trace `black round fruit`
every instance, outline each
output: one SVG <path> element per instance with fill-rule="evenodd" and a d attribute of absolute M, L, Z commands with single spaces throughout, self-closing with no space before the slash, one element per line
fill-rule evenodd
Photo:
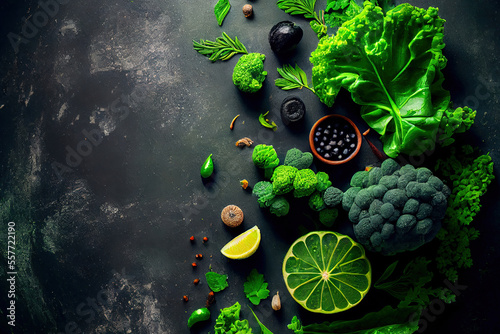
<path fill-rule="evenodd" d="M 301 40 L 303 35 L 303 31 L 301 27 L 290 21 L 281 21 L 273 26 L 270 31 L 268 37 L 269 42 L 272 50 L 277 54 L 284 54 L 293 50 Z"/>
<path fill-rule="evenodd" d="M 302 120 L 305 114 L 306 110 L 305 105 L 301 99 L 295 96 L 291 96 L 284 99 L 281 105 L 280 111 L 282 120 L 285 125 L 289 126 L 297 124 Z"/>

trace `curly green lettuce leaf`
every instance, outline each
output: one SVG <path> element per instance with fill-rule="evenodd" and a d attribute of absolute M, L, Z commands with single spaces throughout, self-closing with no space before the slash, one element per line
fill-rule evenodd
<path fill-rule="evenodd" d="M 451 138 L 453 134 L 458 133 L 462 133 L 468 130 L 473 124 L 477 112 L 468 107 L 459 108 L 446 110 L 441 121 L 440 126 L 440 134 L 438 139 L 442 146 L 448 146 L 455 142 L 455 138 Z"/>
<path fill-rule="evenodd" d="M 214 327 L 215 334 L 220 334 L 227 333 L 231 330 L 231 326 L 237 321 L 239 321 L 241 309 L 241 306 L 237 301 L 234 305 L 221 309 L 221 312 L 216 320 L 216 323 Z"/>
<path fill-rule="evenodd" d="M 316 50 L 312 52 L 310 60 L 313 64 L 312 77 L 315 92 L 322 102 L 331 107 L 341 87 L 347 89 L 356 103 L 362 106 L 361 115 L 368 125 L 381 135 L 385 153 L 392 158 L 401 153 L 412 155 L 418 155 L 434 147 L 441 120 L 450 103 L 450 93 L 442 87 L 444 78 L 441 71 L 447 62 L 442 53 L 444 47 L 443 36 L 443 26 L 445 21 L 438 16 L 438 10 L 431 7 L 427 10 L 405 3 L 398 6 L 384 14 L 381 8 L 367 1 L 362 12 L 351 20 L 344 23 L 335 35 L 321 39 Z"/>

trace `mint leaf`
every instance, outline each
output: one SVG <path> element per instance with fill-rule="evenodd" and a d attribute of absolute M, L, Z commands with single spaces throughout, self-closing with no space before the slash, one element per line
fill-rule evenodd
<path fill-rule="evenodd" d="M 259 305 L 260 300 L 266 299 L 269 295 L 269 291 L 267 288 L 268 284 L 264 280 L 264 276 L 258 273 L 256 269 L 253 269 L 247 278 L 247 280 L 244 284 L 244 291 L 247 297 L 251 303 L 255 305 Z"/>
<path fill-rule="evenodd" d="M 231 7 L 229 0 L 219 0 L 215 6 L 214 9 L 214 13 L 216 17 L 219 26 L 221 26 L 223 22 Z"/>
<path fill-rule="evenodd" d="M 211 290 L 215 292 L 219 292 L 223 290 L 227 287 L 228 287 L 227 279 L 227 275 L 224 275 L 213 272 L 207 272 L 205 275 L 207 282 L 208 285 Z"/>

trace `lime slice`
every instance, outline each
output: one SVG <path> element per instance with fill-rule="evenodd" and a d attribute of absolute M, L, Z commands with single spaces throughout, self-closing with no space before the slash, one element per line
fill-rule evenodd
<path fill-rule="evenodd" d="M 221 249 L 221 253 L 225 256 L 231 259 L 244 259 L 254 254 L 259 246 L 261 239 L 261 234 L 259 229 L 256 225 L 254 227 L 244 232 L 233 239 L 229 242 Z"/>
<path fill-rule="evenodd" d="M 296 240 L 288 251 L 284 259 L 282 271 L 287 288 L 294 299 L 306 309 L 313 312 L 330 314 L 344 311 L 358 304 L 369 290 L 371 283 L 371 267 L 363 247 L 355 242 L 349 237 L 338 233 L 327 231 L 316 231 L 307 234 Z"/>

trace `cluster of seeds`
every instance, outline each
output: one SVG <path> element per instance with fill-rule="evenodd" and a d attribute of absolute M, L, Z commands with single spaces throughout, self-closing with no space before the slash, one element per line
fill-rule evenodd
<path fill-rule="evenodd" d="M 347 159 L 356 149 L 357 141 L 355 130 L 349 123 L 341 119 L 329 120 L 317 128 L 314 134 L 314 142 L 315 148 L 319 155 L 328 160 L 339 161 Z"/>

